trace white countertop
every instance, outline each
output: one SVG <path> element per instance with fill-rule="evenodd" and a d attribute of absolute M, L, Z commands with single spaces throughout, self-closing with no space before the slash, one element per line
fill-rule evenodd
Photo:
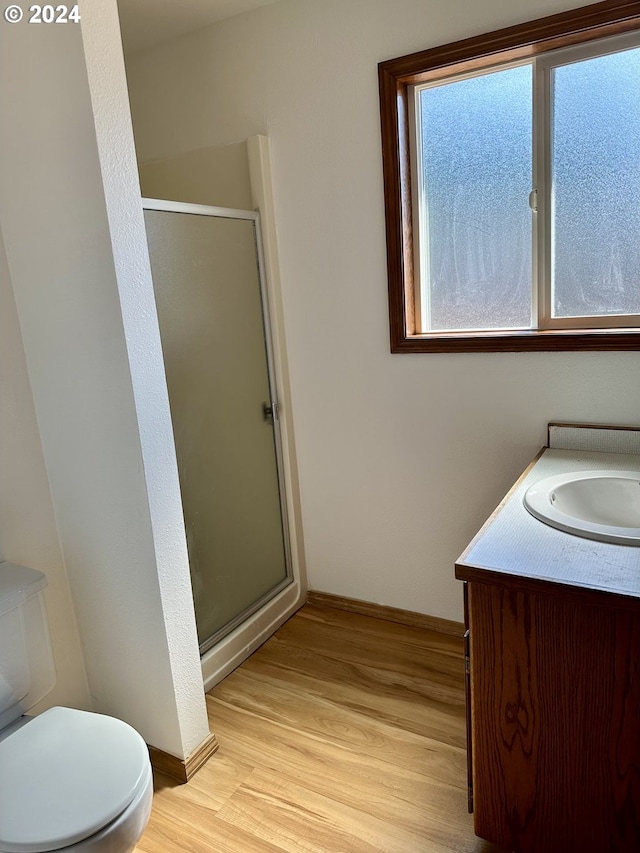
<path fill-rule="evenodd" d="M 457 562 L 458 567 L 468 567 L 541 581 L 563 584 L 640 598 L 640 547 L 598 542 L 555 529 L 534 518 L 523 505 L 523 495 L 532 484 L 548 477 L 578 471 L 611 470 L 628 470 L 640 473 L 640 455 L 574 450 L 546 449 L 529 472 L 514 488 L 493 516 L 474 539 Z"/>

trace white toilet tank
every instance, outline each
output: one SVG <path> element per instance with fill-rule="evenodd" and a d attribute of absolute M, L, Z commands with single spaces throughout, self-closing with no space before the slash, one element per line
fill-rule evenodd
<path fill-rule="evenodd" d="M 53 689 L 55 682 L 55 672 L 43 592 L 47 584 L 46 576 L 39 571 L 2 560 L 0 564 L 0 732 L 30 709 Z"/>

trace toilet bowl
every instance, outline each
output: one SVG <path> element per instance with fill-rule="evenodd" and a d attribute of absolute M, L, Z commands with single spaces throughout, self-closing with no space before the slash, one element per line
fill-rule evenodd
<path fill-rule="evenodd" d="M 38 571 L 0 561 L 0 853 L 132 853 L 148 822 L 153 797 L 153 781 L 148 749 L 141 735 L 125 722 L 106 715 L 56 706 L 32 718 L 25 713 L 46 695 L 55 681 L 42 593 L 47 579 Z"/>
<path fill-rule="evenodd" d="M 149 819 L 153 789 L 151 768 L 146 745 L 140 735 L 124 722 L 107 716 L 66 708 L 55 707 L 23 723 L 24 717 L 0 743 L 0 853 L 43 853 L 54 850 L 69 853 L 128 853 L 133 850 Z"/>

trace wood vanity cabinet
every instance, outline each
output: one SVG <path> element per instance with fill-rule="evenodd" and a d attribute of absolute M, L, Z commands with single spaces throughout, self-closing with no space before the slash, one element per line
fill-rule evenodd
<path fill-rule="evenodd" d="M 455 576 L 464 581 L 466 626 L 468 630 L 468 737 L 470 784 L 476 834 L 508 850 L 535 853 L 640 853 L 640 601 L 636 598 L 498 572 L 457 563 Z"/>

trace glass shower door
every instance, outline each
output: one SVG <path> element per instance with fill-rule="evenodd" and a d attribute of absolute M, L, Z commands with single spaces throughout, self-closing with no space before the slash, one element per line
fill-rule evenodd
<path fill-rule="evenodd" d="M 259 256 L 256 213 L 144 200 L 145 208 L 156 205 L 163 209 L 145 209 L 145 219 L 175 440 L 199 640 L 202 653 L 291 582 L 288 540 L 280 461 L 280 442 L 271 358 L 267 308 Z"/>

